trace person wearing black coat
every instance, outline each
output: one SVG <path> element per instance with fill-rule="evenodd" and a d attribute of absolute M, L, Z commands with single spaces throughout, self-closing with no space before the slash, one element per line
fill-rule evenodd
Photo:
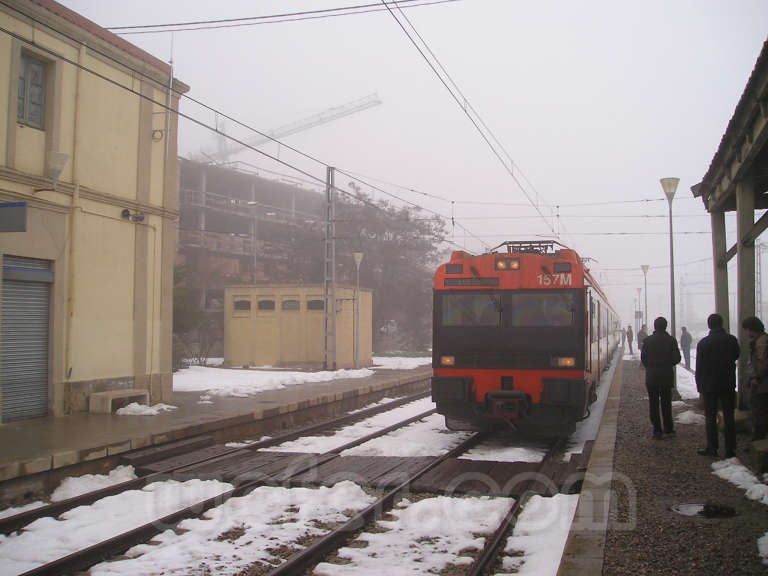
<path fill-rule="evenodd" d="M 725 331 L 723 327 L 723 318 L 717 314 L 711 314 L 706 321 L 711 332 L 697 344 L 696 355 L 695 377 L 698 391 L 701 395 L 704 405 L 706 424 L 706 447 L 699 450 L 699 454 L 709 456 L 718 456 L 717 412 L 719 403 L 723 412 L 725 448 L 725 456 L 729 458 L 735 456 L 736 438 L 734 417 L 736 384 L 735 363 L 740 354 L 740 347 L 737 338 Z"/>
<path fill-rule="evenodd" d="M 681 362 L 681 356 L 677 341 L 673 336 L 666 332 L 667 322 L 665 318 L 659 317 L 654 320 L 654 333 L 644 339 L 641 350 L 641 361 L 646 371 L 646 384 L 649 400 L 649 414 L 653 429 L 653 438 L 662 438 L 662 420 L 664 433 L 671 435 L 675 433 L 673 424 L 671 406 L 671 390 L 674 386 L 675 378 L 675 365 Z"/>

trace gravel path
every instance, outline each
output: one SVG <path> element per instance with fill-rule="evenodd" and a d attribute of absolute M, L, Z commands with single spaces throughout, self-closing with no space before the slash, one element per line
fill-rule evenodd
<path fill-rule="evenodd" d="M 644 372 L 638 361 L 624 360 L 624 380 L 620 404 L 615 452 L 614 471 L 626 475 L 637 490 L 636 525 L 633 529 L 619 529 L 631 514 L 627 498 L 621 498 L 611 504 L 611 519 L 606 536 L 603 575 L 739 575 L 768 575 L 768 566 L 762 564 L 758 555 L 756 540 L 768 531 L 768 506 L 745 498 L 744 491 L 712 474 L 710 466 L 714 459 L 697 455 L 697 449 L 705 445 L 704 425 L 676 424 L 677 435 L 659 440 L 651 439 L 652 428 L 647 414 L 647 396 L 644 384 Z M 670 510 L 672 505 L 684 503 L 702 503 L 712 501 L 730 506 L 737 512 L 734 517 L 722 519 L 682 516 Z M 744 462 L 747 458 L 747 437 L 739 435 L 737 455 Z M 695 409 L 695 402 L 688 400 L 688 409 Z M 673 414 L 683 410 L 673 406 Z"/>

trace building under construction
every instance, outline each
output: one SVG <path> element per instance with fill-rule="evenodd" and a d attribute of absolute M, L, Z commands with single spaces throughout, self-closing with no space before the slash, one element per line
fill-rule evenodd
<path fill-rule="evenodd" d="M 269 178 L 254 171 L 206 164 L 179 158 L 180 174 L 179 208 L 180 212 L 177 263 L 187 266 L 186 282 L 189 289 L 199 301 L 201 308 L 207 311 L 222 310 L 224 302 L 224 287 L 228 285 L 261 282 L 322 282 L 324 194 L 299 185 L 298 181 L 278 180 L 276 175 Z"/>

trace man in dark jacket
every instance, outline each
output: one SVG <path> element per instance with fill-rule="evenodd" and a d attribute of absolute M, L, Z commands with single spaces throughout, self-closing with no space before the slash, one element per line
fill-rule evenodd
<path fill-rule="evenodd" d="M 735 363 L 740 354 L 740 347 L 737 339 L 723 329 L 723 318 L 717 314 L 711 314 L 706 321 L 711 332 L 698 343 L 696 350 L 696 365 L 695 376 L 697 388 L 703 399 L 706 422 L 706 447 L 698 451 L 700 455 L 717 456 L 718 451 L 717 411 L 719 402 L 723 412 L 725 447 L 725 456 L 729 458 L 735 456 L 736 440 L 734 417 L 736 380 L 735 371 Z"/>
<path fill-rule="evenodd" d="M 671 390 L 674 386 L 675 376 L 675 365 L 682 361 L 677 341 L 673 336 L 666 332 L 667 322 L 665 318 L 659 317 L 654 320 L 654 333 L 644 339 L 641 350 L 641 361 L 646 370 L 646 384 L 649 400 L 649 413 L 651 422 L 653 426 L 653 438 L 662 438 L 662 419 L 664 434 L 675 434 L 674 429 L 671 408 Z M 661 420 L 659 414 L 661 408 Z"/>
<path fill-rule="evenodd" d="M 630 356 L 631 355 L 633 355 L 632 342 L 633 344 L 633 333 L 631 325 L 628 325 L 626 331 L 626 339 L 628 343 Z"/>

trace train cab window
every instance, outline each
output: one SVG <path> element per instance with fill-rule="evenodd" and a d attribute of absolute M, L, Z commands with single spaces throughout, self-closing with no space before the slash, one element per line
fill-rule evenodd
<path fill-rule="evenodd" d="M 561 327 L 572 326 L 575 321 L 575 304 L 574 295 L 570 293 L 559 293 L 553 292 L 547 293 L 538 292 L 534 293 L 516 293 L 511 295 L 511 309 L 509 313 L 509 325 L 515 327 Z"/>
<path fill-rule="evenodd" d="M 466 327 L 471 326 L 500 327 L 502 318 L 502 308 L 500 296 L 486 293 L 473 293 L 465 292 L 461 293 L 444 294 L 442 298 L 442 308 L 441 325 L 446 326 L 459 326 Z"/>

